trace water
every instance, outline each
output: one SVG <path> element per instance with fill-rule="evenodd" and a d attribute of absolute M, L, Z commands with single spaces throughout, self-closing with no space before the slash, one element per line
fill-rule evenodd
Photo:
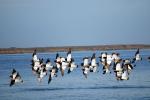
<path fill-rule="evenodd" d="M 38 100 L 52 100 L 50 99 L 57 100 L 102 100 L 150 100 L 150 63 L 147 59 L 148 56 L 150 56 L 150 50 L 141 50 L 140 52 L 143 59 L 142 61 L 136 63 L 137 66 L 133 70 L 130 75 L 130 79 L 127 81 L 116 81 L 114 73 L 105 75 L 102 74 L 102 65 L 100 64 L 99 68 L 99 72 L 95 73 L 91 73 L 89 74 L 87 79 L 82 75 L 81 68 L 79 67 L 71 73 L 69 74 L 65 73 L 65 75 L 63 78 L 58 72 L 58 77 L 53 79 L 51 83 L 49 85 L 47 84 L 48 76 L 47 76 L 43 79 L 41 83 L 38 82 L 36 78 L 33 74 L 31 70 L 30 62 L 32 54 L 6 54 L 0 55 L 0 99 L 3 100 Z M 21 84 L 17 84 L 11 87 L 9 87 L 9 76 L 13 67 L 14 68 L 19 72 L 22 77 L 24 81 L 25 82 Z M 72 52 L 72 55 L 75 59 L 76 64 L 80 64 L 84 56 L 91 56 L 93 52 L 94 51 L 79 51 L 77 52 Z M 117 50 L 115 51 L 120 53 L 122 58 L 130 58 L 134 56 L 135 50 Z M 55 58 L 55 54 L 57 53 L 39 53 L 38 55 L 40 58 L 44 58 L 45 61 L 48 58 L 50 58 L 52 62 Z M 95 51 L 97 58 L 100 54 L 100 51 Z M 65 57 L 66 53 L 67 52 L 61 52 L 60 55 Z M 114 51 L 107 51 L 108 52 L 110 53 Z"/>

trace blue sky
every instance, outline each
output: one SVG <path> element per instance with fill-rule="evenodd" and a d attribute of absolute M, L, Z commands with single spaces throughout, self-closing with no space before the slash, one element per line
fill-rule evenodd
<path fill-rule="evenodd" d="M 87 45 L 95 45 L 118 44 L 150 44 L 150 0 L 0 0 L 0 48 L 17 47 L 34 47 L 57 46 L 66 46 Z"/>

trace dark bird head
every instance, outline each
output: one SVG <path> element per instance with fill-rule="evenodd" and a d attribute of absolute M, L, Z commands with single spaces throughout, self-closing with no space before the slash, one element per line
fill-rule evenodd
<path fill-rule="evenodd" d="M 57 52 L 56 56 L 55 60 L 56 59 L 60 56 L 59 55 Z"/>
<path fill-rule="evenodd" d="M 47 63 L 51 62 L 50 61 L 49 57 L 46 62 Z"/>
<path fill-rule="evenodd" d="M 37 53 L 36 49 L 35 49 L 32 55 L 32 56 L 36 55 L 36 51 Z"/>
<path fill-rule="evenodd" d="M 139 48 L 138 48 L 135 54 L 135 55 L 139 54 Z"/>
<path fill-rule="evenodd" d="M 91 59 L 96 58 L 96 54 L 94 52 Z"/>
<path fill-rule="evenodd" d="M 71 54 L 71 49 L 70 47 L 67 53 L 68 54 L 66 55 Z"/>
<path fill-rule="evenodd" d="M 12 74 L 17 72 L 13 67 Z"/>

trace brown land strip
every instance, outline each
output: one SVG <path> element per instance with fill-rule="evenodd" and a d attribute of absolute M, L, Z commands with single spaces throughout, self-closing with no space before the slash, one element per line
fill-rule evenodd
<path fill-rule="evenodd" d="M 138 44 L 133 44 L 129 45 L 104 45 L 88 46 L 71 46 L 55 47 L 41 47 L 25 48 L 18 48 L 12 47 L 14 48 L 0 48 L 0 54 L 9 54 L 24 53 L 32 53 L 36 48 L 37 52 L 57 52 L 68 51 L 68 50 L 70 47 L 72 51 L 84 51 L 88 50 L 87 51 L 91 50 L 95 51 L 96 50 L 124 50 L 135 49 L 139 48 L 140 49 L 150 49 L 150 45 Z"/>

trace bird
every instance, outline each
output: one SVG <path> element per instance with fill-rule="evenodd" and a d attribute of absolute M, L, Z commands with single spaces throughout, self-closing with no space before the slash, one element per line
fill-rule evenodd
<path fill-rule="evenodd" d="M 66 60 L 66 59 L 62 57 L 61 60 L 61 66 L 60 67 L 61 75 L 64 76 L 64 72 L 66 69 L 66 67 L 67 69 L 69 64 Z"/>
<path fill-rule="evenodd" d="M 48 84 L 50 84 L 53 78 L 58 76 L 57 75 L 58 71 L 60 71 L 62 77 L 63 76 L 64 76 L 66 69 L 68 74 L 72 72 L 76 68 L 79 66 L 75 63 L 74 58 L 73 58 L 71 53 L 72 53 L 71 49 L 69 48 L 68 52 L 65 53 L 68 54 L 64 57 L 61 57 L 58 52 L 56 52 L 56 56 L 54 60 L 54 65 L 51 61 L 50 58 L 47 58 L 46 62 L 42 59 L 38 58 L 36 48 L 34 51 L 32 55 L 32 69 L 37 77 L 40 83 L 44 77 L 48 74 L 49 74 L 48 80 Z M 110 54 L 107 52 L 102 52 L 99 58 L 100 58 L 100 62 L 103 66 L 103 74 L 110 73 L 111 73 L 111 66 L 113 66 L 113 69 L 115 73 L 117 81 L 118 80 L 129 80 L 129 76 L 131 71 L 134 67 L 133 63 L 131 62 L 133 61 L 131 57 L 131 59 L 121 59 L 119 53 L 114 52 L 111 54 Z M 83 62 L 81 63 L 81 67 L 83 75 L 86 78 L 89 76 L 87 75 L 91 73 L 89 72 L 96 72 L 98 67 L 99 67 L 99 63 L 96 62 L 97 59 L 96 54 L 97 53 L 93 53 L 92 56 L 92 57 L 85 56 L 83 59 Z M 138 48 L 135 54 L 134 60 L 137 61 L 141 59 L 142 59 L 139 54 L 139 50 Z M 13 73 L 16 73 L 15 69 L 14 71 L 13 69 Z M 16 74 L 14 74 L 14 76 L 19 76 Z M 150 58 L 150 57 L 148 58 L 149 60 Z M 13 85 L 13 80 L 12 83 Z"/>
<path fill-rule="evenodd" d="M 71 53 L 71 49 L 69 47 L 69 51 L 67 53 L 67 62 L 70 63 L 71 61 L 72 56 Z"/>
<path fill-rule="evenodd" d="M 32 61 L 34 62 L 39 60 L 37 56 L 37 50 L 35 49 L 32 55 Z"/>
<path fill-rule="evenodd" d="M 59 56 L 58 52 L 56 55 L 56 57 L 54 61 L 56 65 L 56 66 L 60 71 L 62 76 L 64 76 L 64 72 L 66 69 L 67 67 L 68 69 L 69 62 L 66 61 L 68 60 L 64 57 Z"/>
<path fill-rule="evenodd" d="M 94 52 L 91 58 L 90 68 L 90 72 L 96 72 L 97 68 L 99 65 L 100 64 L 96 62 L 96 54 Z"/>
<path fill-rule="evenodd" d="M 53 66 L 50 60 L 51 59 L 47 59 L 46 64 L 46 69 L 47 71 L 51 69 Z"/>
<path fill-rule="evenodd" d="M 41 58 L 40 60 L 37 56 L 37 52 L 36 49 L 35 49 L 32 55 L 31 65 L 32 67 L 32 72 L 35 74 L 37 74 L 38 71 L 41 66 L 41 61 L 42 63 Z"/>
<path fill-rule="evenodd" d="M 131 59 L 127 59 L 123 60 L 123 62 L 126 67 L 128 74 L 133 68 L 134 67 L 136 66 L 132 64 L 130 60 Z"/>
<path fill-rule="evenodd" d="M 120 54 L 115 52 L 113 52 L 112 55 L 113 69 L 115 71 L 116 70 L 116 66 L 117 62 L 122 58 L 120 58 Z"/>
<path fill-rule="evenodd" d="M 111 66 L 112 60 L 112 55 L 111 54 L 107 54 L 107 63 L 110 67 Z"/>
<path fill-rule="evenodd" d="M 123 67 L 121 61 L 122 63 L 122 59 L 121 59 L 117 61 L 116 66 L 114 71 L 116 75 L 116 79 L 119 80 L 121 80 L 122 75 L 123 71 L 122 73 L 123 70 Z"/>
<path fill-rule="evenodd" d="M 88 57 L 84 57 L 83 59 L 83 63 L 81 63 L 83 74 L 85 77 L 86 79 L 88 74 L 90 69 L 89 66 L 90 66 L 89 63 L 89 58 Z"/>
<path fill-rule="evenodd" d="M 129 75 L 127 70 L 123 70 L 123 72 L 121 76 L 121 80 L 129 80 Z"/>
<path fill-rule="evenodd" d="M 101 53 L 100 61 L 103 66 L 103 74 L 110 73 L 111 73 L 110 68 L 110 67 L 112 60 L 111 55 L 107 54 L 107 52 L 102 52 L 104 53 Z"/>
<path fill-rule="evenodd" d="M 102 52 L 99 58 L 100 58 L 100 62 L 104 62 L 106 57 L 107 57 L 107 52 Z"/>
<path fill-rule="evenodd" d="M 123 66 L 122 71 L 121 80 L 129 80 L 129 70 L 131 70 L 130 63 L 128 59 L 124 60 L 123 61 Z"/>
<path fill-rule="evenodd" d="M 71 60 L 68 66 L 68 74 L 72 72 L 74 69 L 78 67 L 78 65 L 76 65 L 73 58 L 71 58 Z"/>
<path fill-rule="evenodd" d="M 140 55 L 139 48 L 138 48 L 132 61 L 132 63 L 136 63 L 134 62 L 142 60 L 141 56 Z"/>
<path fill-rule="evenodd" d="M 45 67 L 45 65 L 42 65 L 37 74 L 38 74 L 38 81 L 41 82 L 43 78 L 47 75 L 47 71 Z"/>
<path fill-rule="evenodd" d="M 61 58 L 57 52 L 54 62 L 55 62 L 58 69 L 60 69 L 61 65 L 62 61 L 61 63 Z"/>
<path fill-rule="evenodd" d="M 56 66 L 52 66 L 54 67 L 50 70 L 50 72 L 48 80 L 48 85 L 50 83 L 53 78 L 53 77 L 57 77 L 57 74 L 58 70 Z"/>
<path fill-rule="evenodd" d="M 11 74 L 10 77 L 10 86 L 9 84 L 10 87 L 17 83 L 23 83 L 23 81 L 19 73 L 20 72 L 18 72 L 14 69 L 13 69 Z"/>

